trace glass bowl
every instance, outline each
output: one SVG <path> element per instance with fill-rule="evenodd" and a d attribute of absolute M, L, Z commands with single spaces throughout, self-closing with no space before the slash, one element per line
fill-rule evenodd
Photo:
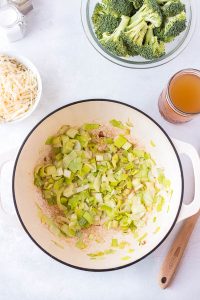
<path fill-rule="evenodd" d="M 179 35 L 173 42 L 166 44 L 166 54 L 159 58 L 152 60 L 147 60 L 139 56 L 130 57 L 126 58 L 114 55 L 102 47 L 97 38 L 94 31 L 91 17 L 96 3 L 101 2 L 101 0 L 82 0 L 81 7 L 81 15 L 83 28 L 88 39 L 93 47 L 103 56 L 110 61 L 114 63 L 125 67 L 132 68 L 140 69 L 151 68 L 159 66 L 168 62 L 172 60 L 182 52 L 188 44 L 193 34 L 195 28 L 196 20 L 196 13 L 195 0 L 182 0 L 186 7 L 187 21 L 187 25 L 186 30 Z"/>

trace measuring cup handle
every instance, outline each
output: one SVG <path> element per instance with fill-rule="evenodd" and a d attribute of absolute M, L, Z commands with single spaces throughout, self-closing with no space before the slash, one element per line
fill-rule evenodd
<path fill-rule="evenodd" d="M 199 211 L 200 207 L 200 159 L 198 153 L 195 148 L 191 145 L 187 143 L 174 139 L 173 140 L 173 141 L 177 150 L 179 154 L 184 154 L 188 156 L 190 158 L 192 165 L 194 173 L 195 188 L 193 201 L 189 204 L 182 204 L 182 207 L 179 215 L 178 222 L 183 220 L 193 215 Z"/>

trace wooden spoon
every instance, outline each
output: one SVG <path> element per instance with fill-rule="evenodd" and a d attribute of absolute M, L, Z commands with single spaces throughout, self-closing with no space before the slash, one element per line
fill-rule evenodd
<path fill-rule="evenodd" d="M 163 263 L 159 276 L 159 283 L 160 287 L 164 289 L 168 287 L 170 284 L 176 272 L 187 245 L 192 234 L 194 228 L 200 215 L 200 210 L 198 213 L 191 217 L 186 220 L 177 235 Z"/>

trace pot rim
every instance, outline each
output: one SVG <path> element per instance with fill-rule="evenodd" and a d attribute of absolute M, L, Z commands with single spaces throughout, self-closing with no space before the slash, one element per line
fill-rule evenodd
<path fill-rule="evenodd" d="M 85 271 L 98 272 L 113 271 L 125 268 L 135 264 L 142 260 L 148 256 L 156 250 L 166 239 L 169 235 L 173 229 L 175 225 L 179 215 L 183 201 L 184 187 L 183 170 L 180 158 L 178 153 L 171 139 L 164 129 L 151 117 L 147 114 L 141 110 L 133 106 L 123 102 L 115 100 L 107 99 L 101 99 L 95 98 L 93 99 L 88 99 L 76 101 L 67 104 L 56 109 L 40 120 L 33 128 L 28 134 L 22 143 L 17 155 L 14 166 L 12 178 L 12 190 L 13 200 L 16 212 L 20 222 L 23 228 L 32 241 L 45 253 L 52 258 L 57 261 L 65 265 L 76 269 Z M 161 241 L 150 251 L 144 255 L 140 258 L 130 263 L 112 268 L 101 269 L 97 269 L 87 268 L 81 267 L 67 263 L 51 254 L 46 250 L 33 238 L 31 234 L 26 227 L 21 217 L 20 213 L 18 209 L 17 204 L 15 193 L 15 178 L 16 170 L 20 155 L 27 141 L 32 134 L 39 125 L 54 114 L 63 109 L 67 107 L 75 105 L 86 102 L 96 102 L 96 101 L 116 103 L 130 108 L 137 111 L 145 116 L 155 124 L 164 134 L 167 138 L 173 149 L 177 158 L 180 170 L 181 176 L 181 192 L 180 203 L 177 212 L 176 216 L 173 223 L 168 231 Z"/>

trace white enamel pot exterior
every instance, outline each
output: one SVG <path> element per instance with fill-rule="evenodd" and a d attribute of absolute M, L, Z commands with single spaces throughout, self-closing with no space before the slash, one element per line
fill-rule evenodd
<path fill-rule="evenodd" d="M 13 175 L 13 197 L 17 213 L 22 225 L 29 236 L 44 252 L 60 262 L 73 267 L 85 270 L 98 271 L 113 270 L 128 266 L 144 258 L 158 247 L 166 238 L 171 231 L 177 221 L 190 216 L 198 211 L 200 207 L 200 163 L 198 155 L 195 149 L 190 145 L 174 140 L 172 141 L 162 128 L 154 121 L 144 113 L 131 106 L 115 101 L 97 99 L 76 102 L 65 106 L 51 113 L 36 125 L 26 138 L 20 149 L 16 159 Z M 45 140 L 50 136 L 56 133 L 59 128 L 64 124 L 77 125 L 82 125 L 83 123 L 94 122 L 106 123 L 112 119 L 116 119 L 126 122 L 129 118 L 134 124 L 132 133 L 135 138 L 140 141 L 151 154 L 159 166 L 164 168 L 166 176 L 170 179 L 172 185 L 173 193 L 171 200 L 167 198 L 163 209 L 158 215 L 155 223 L 151 220 L 143 231 L 147 233 L 145 245 L 139 246 L 136 242 L 132 234 L 123 236 L 123 240 L 127 241 L 132 245 L 128 248 L 133 248 L 134 252 L 127 254 L 127 249 L 122 249 L 113 254 L 107 256 L 103 259 L 92 260 L 87 254 L 93 252 L 108 249 L 112 238 L 106 238 L 105 243 L 92 245 L 89 249 L 80 250 L 73 246 L 60 240 L 54 235 L 42 224 L 38 217 L 36 204 L 38 195 L 33 183 L 33 171 L 40 157 L 43 152 Z M 184 189 L 183 182 L 183 173 L 179 156 L 181 152 L 185 153 L 191 158 L 194 169 L 195 179 L 195 196 L 193 202 L 187 206 L 182 204 L 183 194 Z M 157 147 L 152 147 L 150 143 L 152 139 Z M 129 260 L 123 260 L 122 257 L 129 255 Z M 161 229 L 155 234 L 157 227 Z M 61 243 L 65 248 L 58 247 Z"/>

